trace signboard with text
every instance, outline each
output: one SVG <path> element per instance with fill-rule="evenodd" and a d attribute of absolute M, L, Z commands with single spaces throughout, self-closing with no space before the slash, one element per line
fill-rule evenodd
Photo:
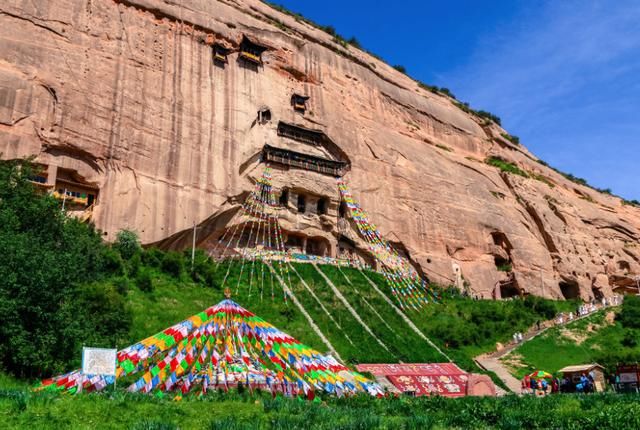
<path fill-rule="evenodd" d="M 97 348 L 83 347 L 82 358 L 82 371 L 84 374 L 91 375 L 114 376 L 116 375 L 116 358 L 117 350 L 113 349 Z"/>

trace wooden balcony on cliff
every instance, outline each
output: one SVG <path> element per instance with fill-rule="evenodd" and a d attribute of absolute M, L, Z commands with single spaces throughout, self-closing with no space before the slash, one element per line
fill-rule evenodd
<path fill-rule="evenodd" d="M 298 141 L 307 144 L 315 146 L 320 146 L 329 140 L 327 136 L 321 131 L 314 130 L 295 125 L 282 122 L 279 122 L 277 131 L 278 135 L 284 137 Z"/>
<path fill-rule="evenodd" d="M 304 114 L 307 108 L 306 104 L 307 100 L 311 97 L 294 93 L 291 98 L 291 103 L 293 107 L 294 110 L 297 111 Z"/>
<path fill-rule="evenodd" d="M 228 61 L 227 56 L 231 53 L 231 49 L 225 46 L 220 43 L 215 43 L 212 48 L 213 61 L 222 64 L 226 64 Z"/>
<path fill-rule="evenodd" d="M 239 52 L 240 58 L 254 64 L 259 65 L 263 65 L 261 54 L 270 48 L 266 45 L 261 43 L 256 40 L 249 37 L 243 34 L 243 38 L 240 44 L 240 48 Z"/>
<path fill-rule="evenodd" d="M 337 177 L 343 175 L 347 166 L 346 162 L 331 160 L 302 153 L 290 150 L 278 148 L 269 145 L 265 145 L 263 149 L 262 156 L 263 161 L 279 164 L 285 166 L 303 169 Z"/>

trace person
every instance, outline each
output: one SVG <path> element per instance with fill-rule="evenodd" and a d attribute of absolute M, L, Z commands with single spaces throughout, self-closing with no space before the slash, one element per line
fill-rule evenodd
<path fill-rule="evenodd" d="M 559 379 L 556 377 L 555 376 L 552 380 L 551 391 L 551 393 L 555 394 L 558 393 L 559 389 Z"/>
<path fill-rule="evenodd" d="M 522 379 L 521 386 L 522 395 L 523 394 L 527 394 L 529 393 L 530 385 L 530 377 L 531 376 L 527 375 Z"/>
<path fill-rule="evenodd" d="M 543 395 L 547 395 L 548 383 L 546 379 L 542 379 L 540 382 L 540 387 L 542 391 Z"/>
<path fill-rule="evenodd" d="M 540 331 L 541 327 L 541 325 L 539 324 L 541 324 L 540 320 L 537 320 L 536 325 L 538 331 Z"/>
<path fill-rule="evenodd" d="M 535 392 L 537 388 L 537 383 L 535 379 L 534 378 L 530 378 L 530 387 L 533 395 Z"/>

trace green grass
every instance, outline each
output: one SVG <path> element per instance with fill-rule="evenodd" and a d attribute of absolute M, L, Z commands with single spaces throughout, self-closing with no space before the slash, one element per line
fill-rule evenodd
<path fill-rule="evenodd" d="M 504 172 L 510 173 L 528 178 L 529 174 L 512 163 L 501 159 L 496 157 L 490 157 L 485 160 L 486 163 L 499 169 Z"/>
<path fill-rule="evenodd" d="M 130 281 L 125 287 L 126 302 L 134 318 L 128 337 L 118 347 L 133 344 L 217 303 L 223 299 L 223 284 L 231 289 L 233 300 L 304 343 L 324 353 L 329 349 L 309 326 L 308 321 L 291 300 L 285 301 L 282 288 L 269 274 L 268 268 L 257 262 L 253 264 L 234 261 L 216 266 L 209 287 L 194 282 L 184 273 L 178 279 L 151 267 L 145 267 L 152 279 L 153 289 L 149 292 L 143 292 Z M 295 272 L 291 271 L 285 276 L 293 292 L 325 336 L 347 364 L 393 362 L 443 362 L 445 358 L 416 334 L 387 302 L 373 289 L 360 271 L 326 265 L 318 266 L 342 294 L 374 334 L 389 350 L 384 349 L 360 324 L 311 264 L 293 264 L 295 268 L 331 315 L 326 314 L 313 296 L 304 287 Z M 492 350 L 497 342 L 506 342 L 516 330 L 525 330 L 539 320 L 563 310 L 573 309 L 576 305 L 571 302 L 555 302 L 538 299 L 503 301 L 476 301 L 456 296 L 437 289 L 441 297 L 438 303 L 429 304 L 419 311 L 406 311 L 407 315 L 422 332 L 466 370 L 479 371 L 472 360 L 475 355 Z M 383 277 L 376 272 L 366 272 L 368 277 L 390 298 L 391 292 Z M 108 282 L 118 283 L 118 277 Z M 79 367 L 79 359 L 73 364 Z"/>
<path fill-rule="evenodd" d="M 527 367 L 520 367 L 512 369 L 515 376 L 520 378 L 534 370 L 541 369 L 553 373 L 566 366 L 597 362 L 608 367 L 613 370 L 617 361 L 616 357 L 625 356 L 640 356 L 640 346 L 627 347 L 622 344 L 627 332 L 618 322 L 611 324 L 606 323 L 605 315 L 612 310 L 605 310 L 565 326 L 552 328 L 530 341 L 524 344 L 506 357 L 508 361 L 514 354 L 522 357 L 521 362 Z M 570 337 L 582 338 L 583 342 L 579 343 Z M 561 333 L 570 333 L 569 337 Z"/>
<path fill-rule="evenodd" d="M 4 429 L 168 429 L 291 429 L 296 428 L 319 429 L 518 429 L 576 428 L 588 429 L 640 428 L 640 403 L 636 395 L 595 394 L 591 395 L 558 395 L 541 398 L 508 396 L 500 398 L 468 398 L 450 399 L 438 397 L 410 398 L 406 397 L 378 399 L 367 397 L 332 399 L 317 402 L 280 398 L 272 399 L 270 395 L 257 393 L 250 395 L 233 390 L 228 393 L 212 393 L 202 397 L 188 396 L 179 402 L 142 395 L 134 395 L 122 392 L 80 395 L 75 396 L 33 393 L 17 390 L 0 390 L 0 419 Z"/>

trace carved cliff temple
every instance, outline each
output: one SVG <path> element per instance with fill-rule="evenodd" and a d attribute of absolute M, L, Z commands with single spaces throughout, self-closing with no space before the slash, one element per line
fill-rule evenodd
<path fill-rule="evenodd" d="M 310 97 L 294 93 L 291 98 L 291 104 L 294 110 L 296 111 L 304 114 L 307 108 L 307 104 L 306 106 L 307 101 Z"/>
<path fill-rule="evenodd" d="M 347 167 L 345 162 L 331 160 L 290 150 L 273 147 L 269 145 L 265 145 L 262 154 L 263 161 L 275 163 L 288 167 L 293 167 L 316 172 L 333 176 L 342 176 Z"/>
<path fill-rule="evenodd" d="M 282 122 L 279 122 L 277 132 L 279 136 L 286 137 L 310 145 L 319 146 L 325 143 L 328 139 L 326 135 L 323 132 L 302 127 Z"/>
<path fill-rule="evenodd" d="M 79 217 L 83 221 L 89 220 L 93 211 L 94 206 L 98 203 L 99 187 L 95 184 L 88 182 L 80 175 L 75 170 L 63 168 L 53 165 L 36 164 L 36 169 L 31 179 L 32 183 L 38 187 L 43 193 L 51 193 L 56 199 L 60 200 L 63 207 L 69 214 Z"/>
<path fill-rule="evenodd" d="M 263 65 L 262 54 L 270 48 L 268 46 L 248 36 L 244 34 L 240 45 L 239 57 L 243 60 L 247 62 L 251 63 L 255 65 Z"/>
<path fill-rule="evenodd" d="M 328 239 L 321 237 L 311 237 L 303 234 L 291 232 L 284 232 L 285 238 L 285 250 L 290 253 L 316 256 L 323 257 L 331 257 L 331 245 Z"/>
<path fill-rule="evenodd" d="M 224 67 L 224 65 L 228 63 L 228 58 L 227 58 L 231 51 L 231 49 L 225 46 L 220 43 L 215 43 L 212 48 L 212 53 L 214 64 Z"/>

